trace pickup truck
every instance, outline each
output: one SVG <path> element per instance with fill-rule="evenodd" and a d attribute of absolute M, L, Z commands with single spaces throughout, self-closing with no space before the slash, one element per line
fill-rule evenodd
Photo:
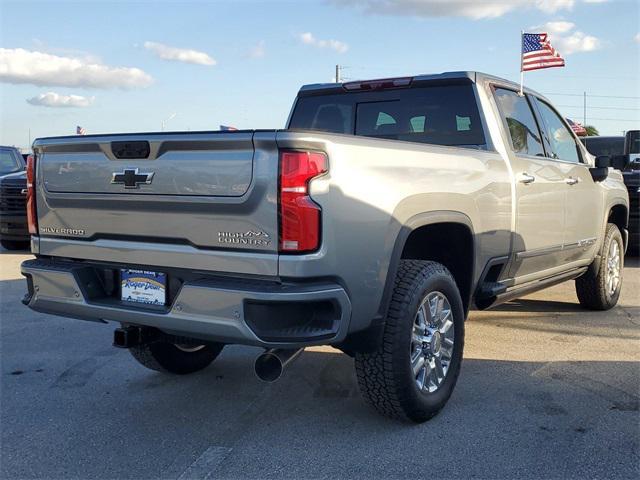
<path fill-rule="evenodd" d="M 518 84 L 477 72 L 454 72 L 432 75 L 304 86 L 298 93 L 285 129 L 225 132 L 142 133 L 43 138 L 36 140 L 28 164 L 28 211 L 33 259 L 21 264 L 29 290 L 22 301 L 35 311 L 99 322 L 117 322 L 113 344 L 128 349 L 136 360 L 152 370 L 183 374 L 203 369 L 216 359 L 226 344 L 252 345 L 266 349 L 255 361 L 255 371 L 263 380 L 275 380 L 305 346 L 331 345 L 353 357 L 362 396 L 383 415 L 421 422 L 433 417 L 449 399 L 461 369 L 465 323 L 470 308 L 483 309 L 574 278 L 579 303 L 588 309 L 605 310 L 617 304 L 622 283 L 623 255 L 627 244 L 628 196 L 620 172 L 625 160 L 591 156 L 548 100 L 530 89 L 520 96 Z"/>
<path fill-rule="evenodd" d="M 6 250 L 21 250 L 28 249 L 30 244 L 30 237 L 27 228 L 26 203 L 26 184 L 25 161 L 17 148 L 8 146 L 0 146 L 0 243 Z"/>

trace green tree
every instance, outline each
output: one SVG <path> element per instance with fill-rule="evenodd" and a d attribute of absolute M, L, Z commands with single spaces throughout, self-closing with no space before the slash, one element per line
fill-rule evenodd
<path fill-rule="evenodd" d="M 591 125 L 584 125 L 584 127 L 586 131 L 588 136 L 597 136 L 600 134 L 599 133 L 596 127 Z"/>

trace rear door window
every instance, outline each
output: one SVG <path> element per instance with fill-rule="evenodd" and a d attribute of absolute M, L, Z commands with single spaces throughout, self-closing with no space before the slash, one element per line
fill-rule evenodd
<path fill-rule="evenodd" d="M 298 99 L 289 127 L 380 138 L 452 146 L 482 146 L 486 144 L 484 133 L 472 85 L 463 85 L 414 87 L 414 88 L 367 92 L 349 92 L 303 97 Z M 331 119 L 328 112 L 322 113 L 326 108 L 331 110 Z"/>
<path fill-rule="evenodd" d="M 537 156 L 545 156 L 544 148 L 542 144 L 541 135 L 532 110 L 527 98 L 519 95 L 515 92 L 511 90 L 500 88 L 496 88 L 494 94 L 498 108 L 508 130 L 513 151 L 518 154 Z"/>

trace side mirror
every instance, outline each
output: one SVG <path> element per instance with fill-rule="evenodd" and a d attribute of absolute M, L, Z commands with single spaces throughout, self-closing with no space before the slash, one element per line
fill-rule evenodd
<path fill-rule="evenodd" d="M 590 168 L 590 173 L 595 183 L 596 182 L 600 182 L 605 180 L 608 176 L 609 168 L 611 165 L 611 157 L 607 155 L 603 155 L 601 156 L 597 156 L 595 160 L 595 168 Z"/>
<path fill-rule="evenodd" d="M 596 167 L 594 168 L 590 168 L 589 171 L 591 175 L 594 182 L 602 182 L 608 177 L 609 169 L 608 167 Z"/>
<path fill-rule="evenodd" d="M 607 168 L 612 165 L 611 164 L 611 157 L 607 155 L 600 155 L 602 156 L 597 156 L 595 160 L 595 167 L 598 168 Z"/>

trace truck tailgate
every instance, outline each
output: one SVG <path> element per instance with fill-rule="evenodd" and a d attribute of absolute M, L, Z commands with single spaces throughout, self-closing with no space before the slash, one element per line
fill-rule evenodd
<path fill-rule="evenodd" d="M 37 155 L 37 204 L 41 254 L 118 262 L 199 268 L 206 270 L 277 275 L 277 151 L 274 132 L 236 132 L 165 133 L 63 137 L 37 140 L 33 145 Z M 257 154 L 253 141 L 260 142 L 261 150 Z"/>

